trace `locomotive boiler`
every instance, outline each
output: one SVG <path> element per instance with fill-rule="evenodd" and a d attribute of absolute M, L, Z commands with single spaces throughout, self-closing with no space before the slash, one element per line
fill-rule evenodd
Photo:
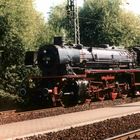
<path fill-rule="evenodd" d="M 27 86 L 20 89 L 20 94 L 27 97 L 36 103 L 47 104 L 55 106 L 60 103 L 64 106 L 85 102 L 87 99 L 94 100 L 114 99 L 126 96 L 133 96 L 140 92 L 140 70 L 135 68 L 138 63 L 138 51 L 133 50 L 131 51 L 126 50 L 128 49 L 111 47 L 104 45 L 101 47 L 85 47 L 81 45 L 67 45 L 62 43 L 62 41 L 54 42 L 56 43 L 49 45 L 45 45 L 39 48 L 38 52 L 27 52 L 27 56 L 25 60 L 26 64 L 37 64 L 42 72 L 42 76 L 38 77 L 32 76 L 29 77 Z M 29 86 L 33 84 L 35 86 Z"/>
<path fill-rule="evenodd" d="M 122 69 L 127 68 L 134 68 L 136 64 L 136 56 L 132 53 L 125 49 L 117 49 L 113 47 L 100 48 L 94 47 L 83 47 L 79 45 L 75 46 L 61 45 L 47 45 L 40 48 L 37 55 L 37 63 L 39 67 L 43 73 L 44 76 L 51 75 L 55 76 L 56 75 L 61 75 L 68 74 L 69 70 L 71 69 L 74 73 L 76 68 L 83 69 L 92 69 L 102 69 L 117 68 Z"/>

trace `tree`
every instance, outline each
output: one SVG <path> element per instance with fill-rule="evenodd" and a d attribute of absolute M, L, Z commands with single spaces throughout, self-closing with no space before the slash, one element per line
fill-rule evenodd
<path fill-rule="evenodd" d="M 0 77 L 2 85 L 3 88 L 10 91 L 15 92 L 14 86 L 15 87 L 17 87 L 17 83 L 19 83 L 26 68 L 24 66 L 24 59 L 25 51 L 28 50 L 32 50 L 38 47 L 41 43 L 45 42 L 45 40 L 46 36 L 43 34 L 47 34 L 45 32 L 45 26 L 46 28 L 45 22 L 41 19 L 39 14 L 37 13 L 33 7 L 33 1 L 31 0 L 0 0 L 0 50 L 4 50 L 4 61 L 3 66 Z"/>
<path fill-rule="evenodd" d="M 140 19 L 138 19 L 135 15 L 128 13 L 127 13 L 120 7 L 121 3 L 121 1 L 117 0 L 102 0 L 98 1 L 94 0 L 87 0 L 84 4 L 83 8 L 81 8 L 80 13 L 80 20 L 81 42 L 86 45 L 92 45 L 105 43 L 119 45 L 123 44 L 128 46 L 133 45 L 135 44 L 140 36 L 140 30 L 137 28 L 140 27 Z"/>
<path fill-rule="evenodd" d="M 61 36 L 65 39 L 69 39 L 70 38 L 68 30 L 68 21 L 66 13 L 66 4 L 64 3 L 63 5 L 59 5 L 51 8 L 50 16 L 49 17 L 48 22 L 48 26 L 50 38 L 52 40 L 54 36 Z"/>

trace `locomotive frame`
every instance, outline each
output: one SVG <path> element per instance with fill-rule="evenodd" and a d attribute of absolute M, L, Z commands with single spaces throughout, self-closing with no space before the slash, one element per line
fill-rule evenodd
<path fill-rule="evenodd" d="M 25 92 L 23 88 L 21 89 L 22 96 L 23 94 L 25 98 L 29 100 L 29 99 L 33 100 L 34 103 L 43 105 L 52 106 L 56 106 L 60 104 L 65 107 L 69 106 L 74 105 L 88 101 L 98 101 L 98 100 L 102 101 L 108 99 L 114 100 L 117 98 L 121 98 L 125 99 L 127 96 L 131 97 L 135 97 L 140 95 L 140 70 L 138 69 L 125 69 L 123 70 L 86 70 L 84 74 L 74 75 L 53 76 L 41 77 L 29 77 L 28 82 L 29 82 L 28 89 L 27 87 L 25 91 L 29 93 L 25 96 L 22 92 Z M 44 83 L 46 84 L 41 84 Z"/>

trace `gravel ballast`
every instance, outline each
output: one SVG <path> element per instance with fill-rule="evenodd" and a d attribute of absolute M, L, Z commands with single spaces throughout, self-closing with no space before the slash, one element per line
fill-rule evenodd
<path fill-rule="evenodd" d="M 88 103 L 81 105 L 79 105 L 72 107 L 67 108 L 59 107 L 45 109 L 26 112 L 11 113 L 7 114 L 9 113 L 2 113 L 1 111 L 0 116 L 0 125 L 6 124 L 9 123 L 22 121 L 34 119 L 47 117 L 59 115 L 69 113 L 83 111 L 87 110 L 96 109 L 98 108 L 111 106 L 118 105 L 122 104 L 122 99 L 116 99 L 115 101 L 107 100 L 102 103 L 103 102 L 91 102 L 90 104 Z M 136 98 L 132 98 L 134 99 L 128 98 L 124 101 L 127 103 L 130 103 L 138 101 L 140 101 L 140 97 Z"/>
<path fill-rule="evenodd" d="M 16 139 L 17 140 L 103 140 L 107 138 L 111 137 L 125 133 L 130 132 L 130 131 L 140 129 L 140 113 L 136 113 L 138 114 L 134 114 L 121 117 L 120 118 L 108 119 L 104 121 L 99 122 L 92 124 L 84 126 L 73 128 L 68 129 L 56 132 L 53 132 L 45 134 L 41 134 L 28 137 L 24 138 Z"/>

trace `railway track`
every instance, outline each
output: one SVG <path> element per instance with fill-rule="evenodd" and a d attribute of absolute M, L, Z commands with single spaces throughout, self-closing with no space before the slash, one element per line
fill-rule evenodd
<path fill-rule="evenodd" d="M 63 129 L 60 131 L 53 131 L 40 133 L 29 135 L 26 137 L 21 137 L 18 139 L 15 140 L 61 140 L 59 139 L 66 140 L 109 140 L 110 137 L 112 139 L 110 140 L 114 140 L 115 137 L 114 137 L 117 133 L 119 136 L 120 137 L 116 136 L 118 139 L 118 140 L 139 140 L 139 135 L 138 133 L 140 128 L 140 124 L 139 119 L 140 119 L 140 115 L 138 112 L 137 114 L 133 114 L 120 117 L 114 118 L 109 119 L 93 123 L 75 127 L 71 127 L 67 129 Z M 122 139 L 121 138 L 120 136 L 125 136 L 123 135 L 127 136 L 126 138 Z M 122 135 L 119 135 L 123 133 L 126 133 Z M 63 123 L 64 121 L 66 119 L 63 119 Z M 46 123 L 44 123 L 48 125 L 45 126 L 48 126 L 49 125 Z M 54 128 L 59 128 L 55 126 Z M 125 132 L 129 132 L 129 134 L 128 136 L 128 133 Z M 130 139 L 130 134 L 131 133 L 131 137 Z M 49 121 L 50 123 L 50 120 L 46 120 Z M 92 116 L 91 113 L 90 116 Z M 58 119 L 57 122 L 59 122 Z M 61 123 L 60 123 L 61 125 L 63 124 Z M 95 114 L 94 112 L 93 114 Z M 53 119 L 52 121 L 54 121 Z M 128 131 L 132 131 L 130 132 Z M 124 113 L 124 110 L 123 111 Z M 82 115 L 83 117 L 83 114 Z M 52 122 L 51 123 L 52 125 Z M 55 123 L 56 125 L 56 122 Z"/>
<path fill-rule="evenodd" d="M 0 112 L 0 125 L 9 123 L 14 122 L 29 120 L 34 119 L 47 117 L 59 115 L 64 114 L 75 112 L 83 111 L 93 109 L 104 107 L 112 106 L 121 104 L 122 100 L 121 99 L 117 99 L 114 101 L 109 100 L 102 102 L 91 102 L 90 104 L 88 103 L 81 105 L 79 105 L 67 108 L 59 107 L 49 108 L 34 110 L 26 111 L 22 111 L 22 110 L 18 112 L 19 111 L 14 110 L 4 111 Z M 126 99 L 126 103 L 130 103 L 138 101 L 140 101 L 140 97 L 132 100 L 133 99 L 128 98 Z"/>
<path fill-rule="evenodd" d="M 120 106 L 109 107 L 100 109 L 95 109 L 87 111 L 79 112 L 75 113 L 65 114 L 64 116 L 64 112 L 62 112 L 63 114 L 56 117 L 48 117 L 40 119 L 35 119 L 30 121 L 26 121 L 22 122 L 9 124 L 5 125 L 0 125 L 0 133 L 3 138 L 16 138 L 20 138 L 27 137 L 27 138 L 23 140 L 46 140 L 44 139 L 50 140 L 71 139 L 83 139 L 94 140 L 92 139 L 102 140 L 124 133 L 135 130 L 140 129 L 140 112 L 139 114 L 140 106 L 140 102 L 134 102 L 136 103 L 128 104 L 124 104 Z M 44 114 L 31 112 L 31 113 L 24 115 L 16 115 L 18 116 L 13 115 L 9 116 L 17 120 L 18 119 L 28 119 L 34 116 L 35 117 L 39 117 Z M 63 111 L 65 110 L 69 110 L 69 108 L 63 108 Z M 61 110 L 57 110 L 58 113 Z M 0 115 L 0 121 L 2 117 Z M 10 134 L 12 130 L 12 134 L 10 136 Z M 50 109 L 50 110 L 52 114 L 52 110 Z M 47 115 L 49 114 L 45 112 Z M 5 118 L 7 119 L 7 115 Z M 16 132 L 20 130 L 20 132 Z M 7 131 L 7 133 L 4 132 Z"/>
<path fill-rule="evenodd" d="M 90 109 L 94 109 L 91 107 L 95 106 L 93 107 L 98 108 L 107 106 L 111 106 L 115 104 L 118 105 L 116 104 L 121 104 L 119 100 L 121 99 L 116 99 L 116 103 L 112 101 L 96 102 L 87 103 L 86 105 L 86 103 L 82 105 L 73 106 L 71 107 L 65 108 L 61 106 L 48 108 L 38 108 L 34 109 L 32 108 L 24 110 L 25 109 L 21 110 L 23 109 L 17 109 L 17 110 L 15 109 L 3 111 L 0 111 L 0 116 L 9 115 L 21 115 L 26 114 L 39 113 L 49 111 L 54 111 L 56 110 L 60 113 L 56 114 L 58 115 L 61 113 L 58 111 L 63 110 L 64 115 L 65 114 L 64 109 L 67 113 L 71 113 L 72 111 L 72 109 L 76 109 L 75 111 L 73 110 L 74 112 L 78 111 L 82 111 Z M 82 108 L 81 110 L 77 110 L 76 108 Z M 140 98 L 137 100 L 140 101 Z M 128 103 L 129 103 L 129 101 L 125 102 Z M 54 115 L 49 115 L 52 116 Z"/>
<path fill-rule="evenodd" d="M 140 140 L 140 129 L 136 130 L 126 133 L 113 137 L 112 137 L 104 140 Z"/>

